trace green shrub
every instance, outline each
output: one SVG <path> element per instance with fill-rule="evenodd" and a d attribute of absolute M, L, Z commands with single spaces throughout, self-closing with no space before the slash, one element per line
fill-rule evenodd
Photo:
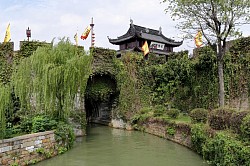
<path fill-rule="evenodd" d="M 144 107 L 140 110 L 140 114 L 145 114 L 153 111 L 152 107 Z"/>
<path fill-rule="evenodd" d="M 174 136 L 174 135 L 176 132 L 175 128 L 173 127 L 167 127 L 166 130 L 167 134 L 173 136 Z"/>
<path fill-rule="evenodd" d="M 244 140 L 250 141 L 250 115 L 247 115 L 243 120 L 241 126 L 240 125 L 241 131 L 241 135 Z"/>
<path fill-rule="evenodd" d="M 204 125 L 200 124 L 196 124 L 192 126 L 191 131 L 191 135 L 192 149 L 196 151 L 198 154 L 202 154 L 202 148 L 208 138 L 208 136 L 205 130 Z"/>
<path fill-rule="evenodd" d="M 56 126 L 57 122 L 55 120 L 51 120 L 48 116 L 37 115 L 39 116 L 34 117 L 32 121 L 32 131 L 33 133 L 46 131 L 51 130 L 56 128 Z"/>
<path fill-rule="evenodd" d="M 131 119 L 131 123 L 134 124 L 138 124 L 138 123 L 146 121 L 148 118 L 152 116 L 153 115 L 147 114 L 135 114 Z"/>
<path fill-rule="evenodd" d="M 85 129 L 87 124 L 86 117 L 86 113 L 80 110 L 75 110 L 77 111 L 71 111 L 70 114 L 70 118 L 72 118 L 72 121 L 78 124 L 80 124 L 82 129 Z"/>
<path fill-rule="evenodd" d="M 42 117 L 44 116 L 36 116 L 38 117 L 34 117 L 32 121 L 32 131 L 33 133 L 46 131 L 45 127 L 47 124 L 46 125 L 47 119 L 47 118 Z"/>
<path fill-rule="evenodd" d="M 75 140 L 75 136 L 72 126 L 70 126 L 70 125 L 63 122 L 59 122 L 57 126 L 57 128 L 55 132 L 55 138 L 57 142 L 58 142 L 61 147 L 63 147 L 67 148 L 67 150 L 73 147 L 74 142 Z"/>
<path fill-rule="evenodd" d="M 166 114 L 171 118 L 175 119 L 179 116 L 180 112 L 180 110 L 176 109 L 169 109 L 171 110 L 167 110 Z"/>
<path fill-rule="evenodd" d="M 217 130 L 222 130 L 230 127 L 230 120 L 231 116 L 234 111 L 230 109 L 226 108 L 217 108 L 219 109 L 212 110 L 209 115 L 208 117 L 208 121 L 211 128 Z"/>
<path fill-rule="evenodd" d="M 148 118 L 153 116 L 153 109 L 150 107 L 145 107 L 141 109 L 139 113 L 135 114 L 131 119 L 132 120 L 130 120 L 132 124 L 135 124 L 146 121 Z"/>
<path fill-rule="evenodd" d="M 30 116 L 24 116 L 23 118 L 22 116 L 20 123 L 21 121 L 20 125 L 20 129 L 21 127 L 22 132 L 27 133 L 31 133 L 32 129 L 32 117 Z"/>
<path fill-rule="evenodd" d="M 241 125 L 243 120 L 247 115 L 248 113 L 249 115 L 249 111 L 243 111 L 239 112 L 236 112 L 232 114 L 230 121 L 230 128 L 236 133 L 240 134 L 241 132 Z"/>
<path fill-rule="evenodd" d="M 165 111 L 166 113 L 166 108 L 162 105 L 156 105 L 154 108 L 154 115 L 155 117 L 164 115 Z"/>
<path fill-rule="evenodd" d="M 194 109 L 190 112 L 191 122 L 194 123 L 206 123 L 208 115 L 208 111 L 205 109 L 201 108 L 198 108 Z"/>
<path fill-rule="evenodd" d="M 203 156 L 205 160 L 208 160 L 211 165 L 226 166 L 246 166 L 250 164 L 250 148 L 246 146 L 241 142 L 236 140 L 233 138 L 226 135 L 222 133 L 218 133 L 213 139 L 209 139 L 204 145 L 202 150 Z"/>

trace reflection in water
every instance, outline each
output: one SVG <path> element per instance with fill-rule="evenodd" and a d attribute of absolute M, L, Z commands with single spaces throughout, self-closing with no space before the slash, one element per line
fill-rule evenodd
<path fill-rule="evenodd" d="M 82 138 L 81 142 L 77 142 L 74 148 L 64 154 L 37 164 L 39 166 L 108 166 L 207 166 L 207 164 L 196 154 L 190 150 L 182 146 L 158 137 L 144 133 L 140 132 L 132 131 L 126 131 L 117 129 L 113 129 L 105 126 L 100 126 L 92 125 L 88 130 L 88 136 Z"/>

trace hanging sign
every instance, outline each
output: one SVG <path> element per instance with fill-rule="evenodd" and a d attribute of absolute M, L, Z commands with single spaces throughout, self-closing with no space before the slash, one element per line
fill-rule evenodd
<path fill-rule="evenodd" d="M 165 44 L 160 43 L 156 42 L 154 42 L 152 41 L 150 45 L 150 48 L 162 50 L 164 49 Z"/>

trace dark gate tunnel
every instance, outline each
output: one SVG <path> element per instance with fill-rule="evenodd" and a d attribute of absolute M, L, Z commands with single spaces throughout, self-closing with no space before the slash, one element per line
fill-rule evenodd
<path fill-rule="evenodd" d="M 117 90 L 117 84 L 115 79 L 111 76 L 107 74 L 103 75 L 99 74 L 96 74 L 88 79 L 85 95 L 85 106 L 87 122 L 89 123 L 93 122 L 94 123 L 108 124 L 111 120 L 112 116 L 112 110 L 113 110 L 115 106 L 115 102 L 117 101 L 119 93 Z"/>

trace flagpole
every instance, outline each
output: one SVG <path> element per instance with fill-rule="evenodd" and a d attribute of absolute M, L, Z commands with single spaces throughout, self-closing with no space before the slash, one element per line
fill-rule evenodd
<path fill-rule="evenodd" d="M 94 36 L 93 33 L 94 35 L 93 31 L 94 25 L 93 21 L 93 17 L 92 16 L 90 27 L 91 25 L 91 47 L 94 47 Z"/>

